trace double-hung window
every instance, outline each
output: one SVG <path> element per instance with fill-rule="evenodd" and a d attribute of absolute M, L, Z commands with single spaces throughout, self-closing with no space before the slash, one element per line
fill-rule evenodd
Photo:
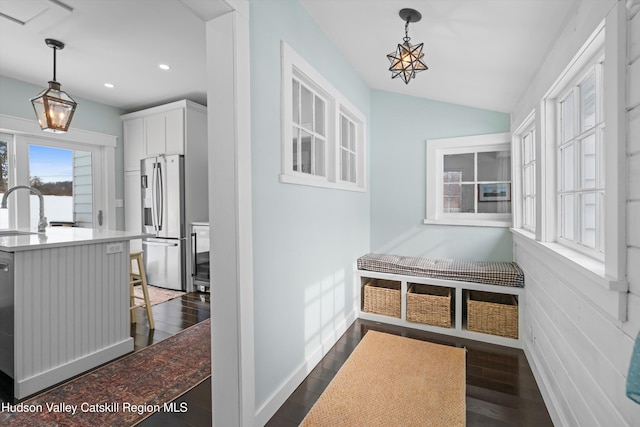
<path fill-rule="evenodd" d="M 535 113 L 531 113 L 521 126 L 514 133 L 513 141 L 514 159 L 514 172 L 515 170 L 514 185 L 518 185 L 514 192 L 517 203 L 514 213 L 516 222 L 515 226 L 532 233 L 536 232 L 537 199 L 536 168 L 537 163 L 536 144 Z"/>
<path fill-rule="evenodd" d="M 358 173 L 358 153 L 356 133 L 357 126 L 351 115 L 344 111 L 340 111 L 340 153 L 339 157 L 340 163 L 340 177 L 342 181 L 353 183 L 357 183 Z"/>
<path fill-rule="evenodd" d="M 524 228 L 535 233 L 536 221 L 536 188 L 535 165 L 536 161 L 535 152 L 535 129 L 531 129 L 522 137 L 522 150 L 523 154 L 522 171 L 523 178 L 522 185 L 522 201 L 523 209 L 522 224 Z"/>
<path fill-rule="evenodd" d="M 282 170 L 280 176 L 280 182 L 357 191 L 364 191 L 366 187 L 365 174 L 366 147 L 365 140 L 365 116 L 296 52 L 283 41 L 282 46 Z"/>
<path fill-rule="evenodd" d="M 489 226 L 510 226 L 512 222 L 511 215 L 512 198 L 511 193 L 511 134 L 505 133 L 433 140 L 427 141 L 427 167 L 426 198 L 427 202 L 425 223 Z"/>
<path fill-rule="evenodd" d="M 628 177 L 625 168 L 627 130 L 623 118 L 625 114 L 625 75 L 627 66 L 623 41 L 627 23 L 619 18 L 623 8 L 617 7 L 603 20 L 562 70 L 539 102 L 534 102 L 535 109 L 515 131 L 513 140 L 515 181 L 521 183 L 515 186 L 518 213 L 513 235 L 516 253 L 522 248 L 525 253 L 548 265 L 559 279 L 568 283 L 575 280 L 575 289 L 607 314 L 618 320 L 626 320 L 627 301 L 625 297 L 628 286 L 625 279 L 627 223 L 625 219 L 625 193 Z M 531 197 L 535 214 L 531 222 L 526 204 Z M 528 134 L 534 146 L 529 151 Z M 533 174 L 527 171 L 532 166 Z"/>
<path fill-rule="evenodd" d="M 578 79 L 567 86 L 558 99 L 556 129 L 557 188 L 558 242 L 596 257 L 602 257 L 604 250 L 604 195 L 605 191 L 603 150 L 604 140 L 604 129 L 602 85 L 602 59 L 586 67 Z"/>
<path fill-rule="evenodd" d="M 292 80 L 292 165 L 293 171 L 324 177 L 326 176 L 325 164 L 326 152 L 326 95 L 323 95 L 320 89 L 309 83 L 298 73 L 294 73 Z"/>

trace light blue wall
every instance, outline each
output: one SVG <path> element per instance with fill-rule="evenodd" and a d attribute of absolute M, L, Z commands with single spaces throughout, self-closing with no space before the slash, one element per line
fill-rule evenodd
<path fill-rule="evenodd" d="M 438 258 L 456 258 L 481 261 L 485 260 L 512 261 L 512 240 L 508 228 L 445 226 L 422 224 L 426 214 L 426 140 L 452 137 L 507 132 L 511 129 L 508 114 L 479 109 L 379 91 L 371 91 L 371 143 L 370 147 L 371 207 L 371 251 L 383 251 L 400 255 L 423 256 Z M 419 79 L 428 79 L 430 75 L 426 72 L 418 76 Z"/>
<path fill-rule="evenodd" d="M 117 145 L 115 153 L 115 159 L 116 199 L 124 199 L 123 150 L 122 144 L 123 138 L 123 128 L 120 116 L 125 111 L 113 107 L 76 97 L 72 95 L 78 104 L 71 126 L 75 128 L 117 136 Z M 36 95 L 47 85 L 44 81 L 42 87 L 4 76 L 0 75 L 0 114 L 35 120 L 33 108 L 29 100 Z M 124 229 L 124 213 L 123 208 L 116 208 L 116 229 Z"/>
<path fill-rule="evenodd" d="M 280 44 L 283 39 L 368 117 L 370 101 L 370 90 L 296 0 L 255 0 L 250 3 L 250 13 L 252 132 L 252 156 L 254 271 L 254 299 L 256 394 L 256 405 L 259 409 L 274 392 L 320 348 L 321 342 L 331 336 L 354 306 L 354 290 L 353 275 L 355 259 L 369 250 L 369 222 L 370 194 L 279 183 L 281 160 L 281 78 Z"/>

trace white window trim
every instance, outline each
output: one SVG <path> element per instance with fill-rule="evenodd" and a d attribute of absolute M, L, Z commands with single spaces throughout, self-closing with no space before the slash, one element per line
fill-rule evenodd
<path fill-rule="evenodd" d="M 367 152 L 366 147 L 366 118 L 358 109 L 305 60 L 286 43 L 281 41 L 282 78 L 281 85 L 282 89 L 281 106 L 282 123 L 281 168 L 279 179 L 281 183 L 295 184 L 361 192 L 367 192 L 366 167 Z M 327 113 L 325 118 L 326 124 L 326 153 L 325 164 L 326 176 L 317 176 L 292 170 L 292 133 L 290 120 L 292 116 L 292 88 L 291 82 L 294 75 L 294 68 L 297 74 L 301 75 L 318 87 L 327 95 L 326 102 Z M 339 132 L 340 114 L 344 114 L 356 124 L 357 156 L 357 179 L 355 183 L 341 180 L 340 171 L 340 149 Z"/>
<path fill-rule="evenodd" d="M 423 222 L 427 224 L 502 227 L 512 227 L 512 214 L 458 213 L 443 213 L 442 205 L 443 167 L 443 154 L 489 151 L 511 151 L 511 133 L 492 134 L 430 140 L 426 140 L 426 159 L 427 171 L 426 194 L 426 218 Z"/>
<path fill-rule="evenodd" d="M 339 121 L 338 126 L 340 127 L 339 138 L 337 139 L 338 161 L 336 175 L 340 177 L 340 180 L 346 184 L 358 185 L 359 180 L 362 174 L 362 168 L 363 162 L 359 160 L 360 155 L 357 132 L 359 127 L 357 121 L 352 114 L 344 108 L 340 108 L 338 116 Z M 342 119 L 347 120 L 349 126 L 353 125 L 354 131 L 354 149 L 349 148 L 349 144 L 346 146 L 343 145 L 342 134 Z M 352 155 L 355 156 L 355 171 L 352 172 L 350 162 L 347 166 L 348 178 L 346 181 L 342 176 L 342 171 L 343 167 L 342 162 L 342 157 L 343 153 L 346 153 L 348 157 Z M 348 130 L 348 142 L 351 142 L 351 135 Z M 351 181 L 351 178 L 354 173 L 356 178 L 356 181 Z"/>
<path fill-rule="evenodd" d="M 606 315 L 623 322 L 627 320 L 626 241 L 626 168 L 619 166 L 625 164 L 626 150 L 625 95 L 626 85 L 626 24 L 623 6 L 614 9 L 596 29 L 543 97 L 536 112 L 536 187 L 538 193 L 536 235 L 517 228 L 512 229 L 516 250 L 520 244 L 542 262 L 548 265 L 561 277 L 579 277 L 575 289 L 583 294 Z M 605 261 L 589 257 L 555 242 L 556 234 L 556 170 L 555 153 L 556 149 L 555 128 L 547 123 L 554 123 L 556 115 L 555 99 L 559 91 L 587 65 L 603 47 L 605 56 L 604 69 L 604 112 L 606 149 L 604 153 L 606 191 L 605 218 Z M 606 24 L 608 37 L 604 38 Z"/>
<path fill-rule="evenodd" d="M 554 156 L 556 163 L 556 188 L 555 192 L 556 202 L 560 200 L 560 193 L 571 194 L 577 199 L 573 202 L 578 204 L 579 196 L 583 191 L 578 185 L 579 176 L 574 177 L 574 189 L 568 191 L 560 188 L 559 182 L 562 171 L 562 164 L 560 157 L 560 147 L 572 140 L 573 150 L 578 150 L 581 141 L 586 138 L 585 134 L 596 134 L 596 151 L 600 152 L 601 162 L 597 164 L 597 179 L 600 184 L 605 178 L 601 173 L 601 169 L 604 165 L 602 141 L 606 142 L 603 137 L 603 129 L 606 129 L 606 123 L 603 116 L 603 104 L 599 104 L 596 113 L 596 124 L 591 128 L 585 131 L 573 129 L 574 135 L 566 142 L 560 143 L 561 137 L 561 112 L 557 105 L 565 101 L 573 92 L 574 100 L 581 84 L 588 75 L 595 72 L 597 86 L 596 91 L 598 97 L 603 97 L 602 78 L 602 69 L 600 65 L 605 52 L 600 48 L 590 60 L 591 65 L 583 66 L 574 77 L 562 82 L 562 88 L 555 98 L 548 98 L 545 102 L 556 102 L 556 115 L 553 123 L 556 131 L 554 140 L 555 150 L 550 156 Z M 596 238 L 596 247 L 592 249 L 581 244 L 576 240 L 571 240 L 561 236 L 559 231 L 562 221 L 562 216 L 559 209 L 555 210 L 556 232 L 555 241 L 569 248 L 574 251 L 582 253 L 590 257 L 603 261 L 605 256 L 602 250 L 604 245 L 600 236 L 604 233 L 602 221 L 602 216 L 604 208 L 601 203 L 597 209 L 597 215 L 596 219 L 600 224 Z M 580 129 L 580 110 L 574 104 L 573 119 L 574 128 Z M 594 191 L 587 191 L 597 195 L 600 190 L 606 192 L 606 188 L 598 186 Z M 577 217 L 574 226 L 574 236 L 579 233 L 577 225 L 581 217 Z M 575 174 L 581 168 L 573 163 Z"/>
<path fill-rule="evenodd" d="M 535 231 L 538 227 L 537 214 L 537 205 L 539 204 L 540 194 L 539 190 L 536 185 L 535 195 L 536 199 L 536 222 L 534 230 L 530 230 L 524 226 L 524 222 L 523 187 L 524 182 L 523 171 L 523 137 L 532 130 L 536 130 L 535 123 L 535 109 L 527 116 L 514 132 L 512 144 L 512 161 L 513 167 L 512 171 L 513 219 L 513 227 L 529 234 L 534 237 Z M 535 134 L 534 145 L 537 154 L 538 139 L 539 139 L 537 130 Z M 535 160 L 536 176 L 539 160 L 536 156 Z"/>
<path fill-rule="evenodd" d="M 95 164 L 94 168 L 104 177 L 102 199 L 96 204 L 97 210 L 103 210 L 104 221 L 101 227 L 95 224 L 94 228 L 116 230 L 115 181 L 115 150 L 117 142 L 117 136 L 74 128 L 63 134 L 59 133 L 53 134 L 41 131 L 37 121 L 0 114 L 0 131 L 15 135 L 16 139 L 26 136 L 31 136 L 41 139 L 48 139 L 54 144 L 63 147 L 74 144 L 92 149 L 99 149 L 102 153 L 102 164 Z M 16 168 L 24 169 L 25 165 L 15 165 Z M 22 192 L 18 197 L 22 197 L 27 194 Z M 23 226 L 19 222 L 16 226 Z"/>

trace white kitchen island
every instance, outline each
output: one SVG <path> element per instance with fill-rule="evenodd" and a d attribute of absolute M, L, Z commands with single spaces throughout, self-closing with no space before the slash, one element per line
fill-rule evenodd
<path fill-rule="evenodd" d="M 78 374 L 133 351 L 133 340 L 130 336 L 129 301 L 129 240 L 142 237 L 136 233 L 64 227 L 48 227 L 44 233 L 18 234 L 0 229 L 0 270 L 4 274 L 0 308 L 6 313 L 10 311 L 11 298 L 7 295 L 9 279 L 13 284 L 13 336 L 9 338 L 6 324 L 2 329 L 0 355 L 2 359 L 0 369 L 14 378 L 14 397 L 21 399 Z M 8 356 L 13 353 L 13 364 Z M 8 348 L 12 340 L 14 348 Z"/>

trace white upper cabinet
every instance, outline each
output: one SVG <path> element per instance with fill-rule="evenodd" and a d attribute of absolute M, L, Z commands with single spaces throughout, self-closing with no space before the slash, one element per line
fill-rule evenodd
<path fill-rule="evenodd" d="M 164 152 L 166 147 L 165 118 L 165 114 L 158 114 L 143 118 L 145 135 L 144 138 L 144 152 L 145 156 L 160 154 Z"/>
<path fill-rule="evenodd" d="M 161 154 L 184 154 L 184 108 L 174 110 L 152 115 L 144 118 L 144 151 L 145 157 Z"/>
<path fill-rule="evenodd" d="M 186 134 L 184 118 L 185 114 L 185 109 L 180 109 L 176 110 L 170 111 L 165 114 L 165 154 L 185 154 L 185 132 Z"/>
<path fill-rule="evenodd" d="M 124 127 L 124 171 L 140 170 L 140 159 L 161 154 L 185 154 L 187 150 L 186 145 L 186 140 L 189 129 L 194 121 L 193 117 L 199 117 L 206 113 L 206 107 L 184 100 L 127 114 L 122 116 Z M 197 141 L 196 143 L 206 143 L 206 141 Z"/>
<path fill-rule="evenodd" d="M 143 148 L 144 134 L 143 119 L 141 118 L 129 120 L 124 122 L 124 170 L 127 171 L 140 170 L 140 161 L 143 157 Z"/>

